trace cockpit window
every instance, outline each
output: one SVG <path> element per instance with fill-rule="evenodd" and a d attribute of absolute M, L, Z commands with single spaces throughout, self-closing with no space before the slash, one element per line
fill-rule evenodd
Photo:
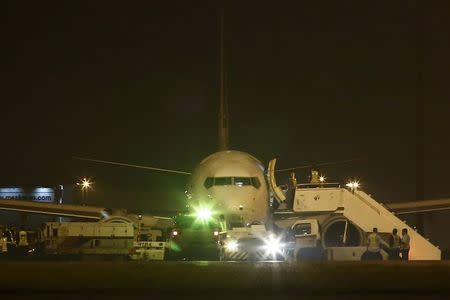
<path fill-rule="evenodd" d="M 252 182 L 252 185 L 256 188 L 258 189 L 261 185 L 261 184 L 258 178 L 257 177 L 253 177 L 251 178 Z"/>
<path fill-rule="evenodd" d="M 206 179 L 204 183 L 205 188 L 209 189 L 211 187 L 214 185 L 214 179 L 213 177 L 210 177 L 206 178 Z"/>
<path fill-rule="evenodd" d="M 219 186 L 228 185 L 232 185 L 232 177 L 215 177 L 214 180 L 214 185 L 221 185 Z"/>
<path fill-rule="evenodd" d="M 252 182 L 251 177 L 234 177 L 234 185 L 242 186 L 247 185 L 252 185 Z"/>
<path fill-rule="evenodd" d="M 207 177 L 204 183 L 205 188 L 209 189 L 213 186 L 224 186 L 228 185 L 243 186 L 252 186 L 258 189 L 262 185 L 257 177 Z"/>

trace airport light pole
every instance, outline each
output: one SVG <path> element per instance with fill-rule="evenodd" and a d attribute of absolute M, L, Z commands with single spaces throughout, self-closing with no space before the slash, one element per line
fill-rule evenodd
<path fill-rule="evenodd" d="M 81 179 L 80 182 L 77 183 L 77 185 L 81 187 L 81 191 L 82 201 L 84 202 L 88 192 L 92 187 L 93 182 L 89 179 L 85 177 Z"/>

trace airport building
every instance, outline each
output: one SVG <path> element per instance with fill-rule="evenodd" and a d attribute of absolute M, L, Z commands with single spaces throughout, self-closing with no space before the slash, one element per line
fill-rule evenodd
<path fill-rule="evenodd" d="M 58 185 L 56 186 L 20 186 L 0 187 L 0 201 L 4 200 L 13 201 L 31 201 L 39 203 L 48 203 L 69 204 L 74 203 L 74 189 L 73 185 Z M 0 210 L 0 224 L 6 225 L 12 224 L 18 227 L 24 224 L 26 227 L 35 228 L 46 222 L 59 221 L 63 220 L 59 217 L 40 215 L 38 214 L 24 213 L 17 211 L 4 211 Z"/>
<path fill-rule="evenodd" d="M 64 189 L 63 185 L 55 187 L 0 187 L 0 200 L 23 200 L 39 202 L 52 203 L 63 203 Z"/>

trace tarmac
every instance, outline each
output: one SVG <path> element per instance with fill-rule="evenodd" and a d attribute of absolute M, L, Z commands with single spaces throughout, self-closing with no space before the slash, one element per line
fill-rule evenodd
<path fill-rule="evenodd" d="M 450 261 L 431 262 L 329 262 L 294 263 L 278 262 L 217 262 L 201 261 L 179 262 L 86 262 L 70 261 L 66 262 L 20 261 L 1 261 L 0 266 L 0 292 L 3 299 L 92 299 L 140 299 L 144 298 L 185 299 L 336 299 L 450 299 Z"/>

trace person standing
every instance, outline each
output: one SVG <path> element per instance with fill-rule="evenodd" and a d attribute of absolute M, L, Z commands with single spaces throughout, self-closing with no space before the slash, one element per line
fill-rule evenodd
<path fill-rule="evenodd" d="M 227 230 L 227 224 L 225 218 L 223 214 L 222 213 L 219 217 L 219 225 L 220 233 L 228 231 Z"/>
<path fill-rule="evenodd" d="M 401 242 L 401 238 L 400 237 L 397 233 L 397 229 L 395 228 L 394 228 L 390 237 L 389 246 L 390 246 L 389 257 L 390 260 L 398 260 L 400 259 L 399 255 Z"/>
<path fill-rule="evenodd" d="M 382 239 L 378 233 L 378 229 L 377 228 L 373 228 L 373 232 L 368 236 L 367 249 L 368 255 L 369 253 L 368 259 L 378 260 L 382 260 L 383 258 L 380 252 L 381 252 L 381 245 L 388 246 L 386 242 L 382 240 Z"/>
<path fill-rule="evenodd" d="M 406 228 L 402 229 L 401 252 L 402 260 L 406 261 L 409 260 L 410 241 L 410 237 Z"/>
<path fill-rule="evenodd" d="M 293 209 L 294 199 L 295 201 L 295 196 L 297 185 L 297 181 L 296 177 L 295 172 L 292 172 L 288 181 L 287 186 L 288 188 L 286 194 L 286 204 L 288 209 Z"/>
<path fill-rule="evenodd" d="M 19 239 L 18 248 L 20 252 L 20 254 L 26 254 L 28 251 L 28 246 L 29 246 L 28 242 L 27 233 L 22 226 L 20 231 L 19 232 Z"/>

